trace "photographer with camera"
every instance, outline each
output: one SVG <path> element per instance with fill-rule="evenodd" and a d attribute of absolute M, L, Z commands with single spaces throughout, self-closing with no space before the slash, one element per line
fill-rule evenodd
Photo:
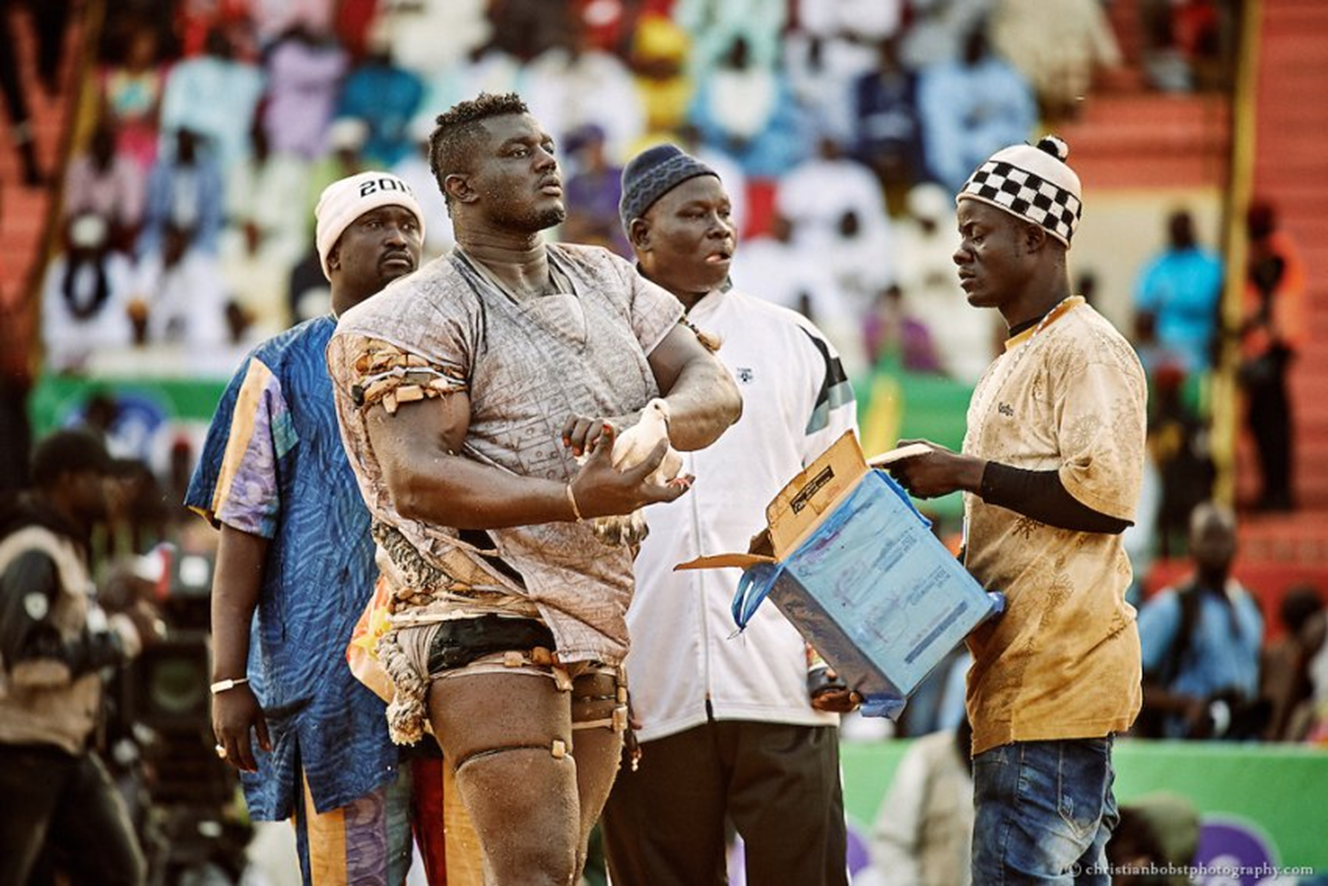
<path fill-rule="evenodd" d="M 53 850 L 74 884 L 143 884 L 147 868 L 123 802 L 90 743 L 99 719 L 103 688 L 102 669 L 124 665 L 159 634 L 159 622 L 147 602 L 128 596 L 110 614 L 96 603 L 89 567 L 89 538 L 95 525 L 107 515 L 107 481 L 117 470 L 100 439 L 85 430 L 59 430 L 45 439 L 35 448 L 31 470 L 37 488 L 5 506 L 0 514 L 0 796 L 5 800 L 0 819 L 0 886 L 23 886 L 44 847 Z"/>
<path fill-rule="evenodd" d="M 1258 737 L 1268 716 L 1267 704 L 1258 698 L 1260 653 L 1264 622 L 1255 599 L 1230 573 L 1237 546 L 1235 514 L 1225 506 L 1209 502 L 1198 505 L 1191 514 L 1189 548 L 1196 572 L 1179 587 L 1164 589 L 1142 606 L 1138 619 L 1144 675 L 1143 713 L 1135 733 L 1152 737 L 1248 739 Z"/>

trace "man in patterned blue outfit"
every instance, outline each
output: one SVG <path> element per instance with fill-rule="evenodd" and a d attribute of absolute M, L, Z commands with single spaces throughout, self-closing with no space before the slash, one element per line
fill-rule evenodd
<path fill-rule="evenodd" d="M 376 571 L 368 516 L 342 446 L 324 354 L 339 315 L 418 267 L 423 239 L 423 213 L 407 185 L 391 174 L 367 171 L 327 186 L 316 209 L 316 246 L 332 292 L 332 313 L 312 319 L 259 345 L 238 368 L 217 409 L 185 503 L 221 529 L 212 599 L 213 667 L 213 722 L 218 754 L 239 769 L 251 817 L 258 820 L 294 819 L 303 881 L 401 884 L 410 862 L 410 782 L 399 767 L 398 750 L 388 737 L 383 701 L 353 677 L 344 656 L 354 625 L 372 592 Z"/>

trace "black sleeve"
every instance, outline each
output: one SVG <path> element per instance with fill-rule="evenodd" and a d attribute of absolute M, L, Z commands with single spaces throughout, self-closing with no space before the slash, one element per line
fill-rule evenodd
<path fill-rule="evenodd" d="M 1119 534 L 1132 524 L 1128 521 L 1106 515 L 1090 508 L 1070 495 L 1062 483 L 1057 470 L 1035 471 L 1021 469 L 995 462 L 988 462 L 984 471 L 979 494 L 985 502 L 1002 507 L 1054 527 L 1076 531 L 1110 534 Z"/>
<path fill-rule="evenodd" d="M 122 663 L 127 657 L 120 636 L 113 630 L 91 632 L 85 629 L 73 640 L 65 641 L 49 618 L 61 589 L 55 563 L 45 554 L 38 551 L 28 551 L 16 557 L 0 576 L 0 654 L 8 663 L 36 659 L 53 659 L 64 662 L 74 676 L 102 667 Z"/>

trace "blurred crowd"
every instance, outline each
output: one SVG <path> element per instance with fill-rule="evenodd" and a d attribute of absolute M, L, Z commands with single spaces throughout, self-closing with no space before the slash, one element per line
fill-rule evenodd
<path fill-rule="evenodd" d="M 518 91 L 556 140 L 569 212 L 554 238 L 598 244 L 630 257 L 618 216 L 621 164 L 648 145 L 673 140 L 722 174 L 741 235 L 732 275 L 737 286 L 813 318 L 837 348 L 864 402 L 877 373 L 924 375 L 972 386 L 995 355 L 1003 332 L 985 312 L 969 310 L 953 270 L 955 193 L 967 171 L 996 149 L 1077 116 L 1095 84 L 1119 71 L 1121 57 L 1105 1 L 1068 0 L 1047 6 L 1022 0 L 568 0 L 130 0 L 103 27 L 92 91 L 65 179 L 60 242 L 44 274 L 42 337 L 49 371 L 83 377 L 149 375 L 225 379 L 255 342 L 327 310 L 329 290 L 312 246 L 313 204 L 326 183 L 369 168 L 389 169 L 411 184 L 426 214 L 426 258 L 451 249 L 451 225 L 429 168 L 426 141 L 438 112 L 481 91 Z M 1221 260 L 1191 236 L 1171 243 L 1138 286 L 1136 339 L 1156 386 L 1154 502 L 1163 555 L 1182 549 L 1187 509 L 1207 496 L 1207 455 L 1205 377 L 1216 335 Z M 1234 3 L 1224 0 L 1148 1 L 1137 5 L 1140 66 L 1150 87 L 1177 91 L 1218 86 L 1228 63 Z M 1150 523 L 1136 533 L 1151 555 L 1155 530 Z M 1092 274 L 1077 281 L 1091 300 Z"/>
<path fill-rule="evenodd" d="M 423 146 L 438 112 L 481 91 L 518 91 L 557 140 L 570 212 L 556 237 L 626 251 L 617 215 L 620 166 L 630 155 L 658 141 L 677 141 L 722 173 L 745 238 L 734 277 L 740 286 L 809 314 L 836 342 L 852 375 L 861 379 L 887 354 L 905 368 L 975 382 L 997 339 L 980 315 L 965 310 L 951 271 L 953 193 L 976 162 L 997 148 L 1077 114 L 1097 72 L 1112 70 L 1121 59 L 1103 2 L 1068 0 L 1046 7 L 1026 0 L 575 0 L 565 3 L 519 0 L 130 0 L 107 19 L 98 51 L 95 113 L 87 114 L 65 182 L 61 248 L 46 272 L 43 316 L 48 366 L 59 372 L 91 373 L 168 365 L 177 373 L 223 377 L 255 341 L 327 309 L 327 288 L 312 251 L 312 206 L 324 184 L 366 168 L 388 168 L 412 184 L 425 206 L 430 255 L 451 247 L 450 228 Z M 1226 2 L 1142 3 L 1147 57 L 1189 74 L 1151 77 L 1157 88 L 1187 89 L 1220 46 Z"/>

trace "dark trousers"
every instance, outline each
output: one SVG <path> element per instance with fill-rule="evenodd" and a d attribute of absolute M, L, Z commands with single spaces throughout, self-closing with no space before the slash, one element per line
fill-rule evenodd
<path fill-rule="evenodd" d="M 1278 509 L 1290 508 L 1293 503 L 1291 486 L 1292 464 L 1292 416 L 1286 381 L 1286 364 L 1282 365 L 1267 377 L 1247 386 L 1249 428 L 1255 441 L 1262 480 L 1261 506 Z"/>
<path fill-rule="evenodd" d="M 140 886 L 145 882 L 146 868 L 123 802 L 96 755 L 71 756 L 52 746 L 0 745 L 0 886 L 25 886 L 32 868 L 44 848 L 53 848 L 73 883 L 101 886 Z"/>
<path fill-rule="evenodd" d="M 643 743 L 639 771 L 633 772 L 624 760 L 601 820 L 611 882 L 616 886 L 706 886 L 727 883 L 725 821 L 730 820 L 744 840 L 747 883 L 751 886 L 847 886 L 846 842 L 837 729 L 752 722 L 710 722 L 679 734 Z"/>

